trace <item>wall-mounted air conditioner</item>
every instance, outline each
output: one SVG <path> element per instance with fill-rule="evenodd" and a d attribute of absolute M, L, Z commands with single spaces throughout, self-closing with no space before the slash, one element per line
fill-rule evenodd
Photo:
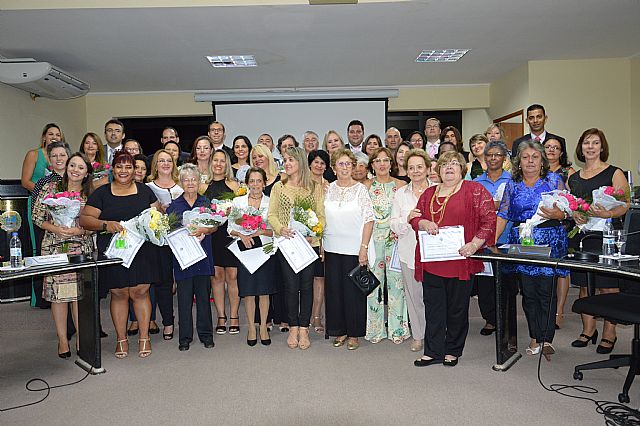
<path fill-rule="evenodd" d="M 10 85 L 38 96 L 54 99 L 70 99 L 80 97 L 86 95 L 90 88 L 89 84 L 71 75 L 57 67 L 47 62 L 38 62 L 32 58 L 5 59 L 3 57 L 0 61 L 0 82 Z"/>

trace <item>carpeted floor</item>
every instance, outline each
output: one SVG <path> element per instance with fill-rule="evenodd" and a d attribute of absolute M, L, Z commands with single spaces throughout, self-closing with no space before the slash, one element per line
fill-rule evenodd
<path fill-rule="evenodd" d="M 107 374 L 88 377 L 78 384 L 53 390 L 44 402 L 28 407 L 0 413 L 0 425 L 67 424 L 115 425 L 124 424 L 327 425 L 336 424 L 359 425 L 503 425 L 536 423 L 547 425 L 600 425 L 605 421 L 592 402 L 568 398 L 544 390 L 537 381 L 538 358 L 525 356 L 507 372 L 493 372 L 491 367 L 495 361 L 495 338 L 478 335 L 483 323 L 474 298 L 471 304 L 471 327 L 464 354 L 456 368 L 433 366 L 418 369 L 412 365 L 417 355 L 409 351 L 409 342 L 396 346 L 388 340 L 375 345 L 362 341 L 360 349 L 353 351 L 334 347 L 320 335 L 314 334 L 311 349 L 304 351 L 287 349 L 285 333 L 272 332 L 273 344 L 269 347 L 245 345 L 246 329 L 243 323 L 240 335 L 215 336 L 216 348 L 206 349 L 196 341 L 188 352 L 179 352 L 177 338 L 169 342 L 153 336 L 153 353 L 149 359 L 138 359 L 134 354 L 123 360 L 114 359 L 115 337 L 106 302 L 102 307 L 103 325 L 109 337 L 103 340 L 103 363 Z M 56 338 L 49 310 L 30 309 L 27 303 L 0 305 L 0 409 L 36 401 L 45 393 L 26 392 L 25 383 L 32 378 L 43 378 L 52 386 L 73 382 L 86 374 L 71 361 L 56 357 Z M 557 353 L 551 362 L 541 361 L 541 378 L 544 383 L 577 384 L 594 387 L 599 393 L 590 397 L 600 400 L 616 401 L 628 369 L 586 372 L 584 382 L 572 380 L 573 365 L 601 359 L 593 346 L 583 349 L 572 348 L 569 343 L 580 333 L 579 316 L 569 314 L 554 343 Z M 629 351 L 632 328 L 619 328 L 616 354 Z M 528 341 L 525 317 L 519 316 L 519 347 L 523 353 Z M 631 407 L 637 407 L 640 400 L 639 382 L 631 390 Z M 571 288 L 569 308 L 578 291 Z"/>

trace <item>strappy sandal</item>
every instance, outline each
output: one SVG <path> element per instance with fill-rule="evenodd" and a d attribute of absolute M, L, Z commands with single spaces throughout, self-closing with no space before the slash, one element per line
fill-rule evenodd
<path fill-rule="evenodd" d="M 152 351 L 151 349 L 150 338 L 147 338 L 143 339 L 139 339 L 138 341 L 139 345 L 139 349 L 138 356 L 141 358 L 145 358 L 151 355 Z M 140 347 L 141 342 L 142 346 Z"/>
<path fill-rule="evenodd" d="M 314 329 L 315 332 L 319 334 L 324 334 L 325 329 L 323 325 L 322 324 L 322 318 L 319 316 L 314 316 L 313 319 L 312 325 Z"/>
<path fill-rule="evenodd" d="M 224 321 L 223 325 L 217 325 L 215 329 L 216 333 L 216 334 L 223 335 L 221 334 L 226 334 L 227 331 L 226 324 L 227 317 L 225 316 L 218 316 L 217 318 L 219 323 L 219 320 L 224 320 Z"/>
<path fill-rule="evenodd" d="M 229 325 L 228 330 L 229 328 L 229 334 L 237 334 L 240 332 L 240 328 L 239 324 L 237 325 Z M 229 317 L 230 321 L 236 320 L 239 321 L 239 317 Z"/>
<path fill-rule="evenodd" d="M 309 337 L 309 328 L 305 327 L 300 327 L 299 332 L 299 339 L 298 346 L 301 350 L 305 350 L 309 348 L 311 344 Z"/>
<path fill-rule="evenodd" d="M 114 354 L 116 358 L 121 359 L 122 359 L 128 356 L 128 341 L 129 340 L 126 339 L 122 340 L 118 340 L 117 343 L 115 354 Z M 127 350 L 124 349 L 123 344 L 123 343 L 127 343 Z"/>
<path fill-rule="evenodd" d="M 289 332 L 289 334 L 287 340 L 287 344 L 289 348 L 293 349 L 297 348 L 299 343 L 298 339 L 299 331 L 298 327 L 290 327 Z"/>

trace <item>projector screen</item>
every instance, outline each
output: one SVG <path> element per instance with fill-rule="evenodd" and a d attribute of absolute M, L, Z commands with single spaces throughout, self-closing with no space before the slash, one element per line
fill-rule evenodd
<path fill-rule="evenodd" d="M 309 101 L 242 103 L 213 103 L 216 119 L 224 125 L 226 135 L 225 144 L 231 146 L 234 137 L 241 135 L 247 136 L 254 145 L 257 141 L 258 136 L 264 133 L 270 134 L 276 144 L 278 138 L 285 134 L 292 134 L 302 147 L 303 133 L 309 130 L 318 133 L 321 149 L 325 133 L 330 130 L 336 130 L 347 144 L 347 126 L 350 121 L 356 119 L 364 123 L 365 131 L 365 137 L 373 133 L 378 134 L 383 141 L 386 127 L 387 99 L 379 100 Z"/>

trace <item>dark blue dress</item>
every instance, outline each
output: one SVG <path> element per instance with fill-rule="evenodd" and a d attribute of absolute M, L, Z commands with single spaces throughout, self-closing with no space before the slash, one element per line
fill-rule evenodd
<path fill-rule="evenodd" d="M 541 178 L 531 187 L 526 186 L 523 181 L 510 180 L 506 185 L 497 216 L 509 221 L 523 223 L 535 214 L 543 193 L 557 189 L 565 191 L 566 187 L 561 176 L 550 171 L 545 177 Z M 546 227 L 533 227 L 533 237 L 536 245 L 549 245 L 551 249 L 551 257 L 560 258 L 567 255 L 568 245 L 567 234 L 563 225 Z M 505 265 L 505 273 L 519 273 L 532 276 L 551 276 L 555 274 L 552 268 L 536 266 L 516 264 L 512 265 Z M 513 244 L 519 244 L 519 228 L 514 226 L 509 234 L 508 243 Z M 558 269 L 555 275 L 563 277 L 568 275 L 569 270 Z"/>

